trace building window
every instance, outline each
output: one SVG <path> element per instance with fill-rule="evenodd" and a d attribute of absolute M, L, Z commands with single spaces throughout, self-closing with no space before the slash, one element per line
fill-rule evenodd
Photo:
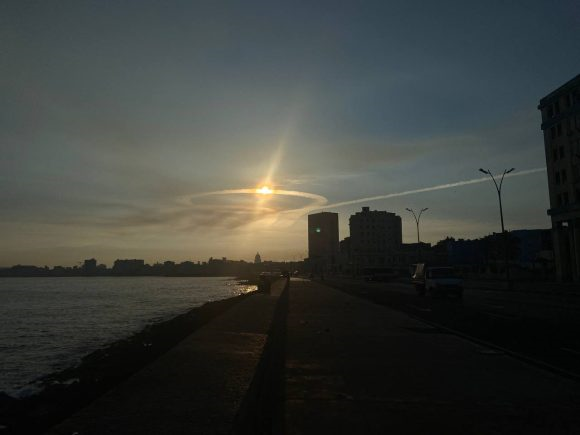
<path fill-rule="evenodd" d="M 553 160 L 556 161 L 558 160 L 558 151 L 557 149 L 553 149 Z"/>
<path fill-rule="evenodd" d="M 557 206 L 562 206 L 562 198 L 560 194 L 559 193 L 556 197 L 556 202 Z"/>
<path fill-rule="evenodd" d="M 556 135 L 556 129 L 555 127 L 551 127 L 550 132 L 551 139 L 555 139 Z"/>
<path fill-rule="evenodd" d="M 562 170 L 561 176 L 562 180 L 562 182 L 566 182 L 567 180 L 567 175 L 566 170 Z"/>
<path fill-rule="evenodd" d="M 563 145 L 562 147 L 561 145 L 559 149 L 559 154 L 560 158 L 564 158 L 565 154 Z"/>
<path fill-rule="evenodd" d="M 554 105 L 555 109 L 555 113 L 556 115 L 560 114 L 560 108 L 559 101 L 556 101 Z"/>
<path fill-rule="evenodd" d="M 562 127 L 561 123 L 558 123 L 557 126 L 557 135 L 559 138 L 562 134 Z"/>
<path fill-rule="evenodd" d="M 563 196 L 562 201 L 563 199 L 563 204 L 566 205 L 569 203 L 569 199 L 568 192 L 563 192 Z"/>
<path fill-rule="evenodd" d="M 560 174 L 557 170 L 555 173 L 555 182 L 556 184 L 560 184 Z"/>
<path fill-rule="evenodd" d="M 554 117 L 554 113 L 553 108 L 551 105 L 549 108 L 548 106 L 547 112 L 547 116 L 548 118 L 552 118 Z"/>

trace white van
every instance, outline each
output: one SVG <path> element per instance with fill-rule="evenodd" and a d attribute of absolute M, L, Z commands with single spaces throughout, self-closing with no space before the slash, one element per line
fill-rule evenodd
<path fill-rule="evenodd" d="M 463 283 L 461 278 L 457 276 L 455 269 L 452 267 L 428 267 L 424 262 L 416 265 L 415 272 L 412 277 L 412 282 L 420 295 L 423 295 L 427 292 L 433 296 L 446 296 L 450 295 L 461 298 L 463 294 Z"/>

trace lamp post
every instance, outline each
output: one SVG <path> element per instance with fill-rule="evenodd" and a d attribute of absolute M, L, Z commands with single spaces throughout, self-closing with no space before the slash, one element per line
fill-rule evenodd
<path fill-rule="evenodd" d="M 414 218 L 416 223 L 417 233 L 417 262 L 421 261 L 420 260 L 420 232 L 419 225 L 421 216 L 424 211 L 428 210 L 428 208 L 422 208 L 417 216 L 413 209 L 407 208 L 405 209 L 410 212 L 411 212 Z"/>
<path fill-rule="evenodd" d="M 510 279 L 509 256 L 509 248 L 508 235 L 504 228 L 504 224 L 502 202 L 501 191 L 503 182 L 505 175 L 511 173 L 516 168 L 512 168 L 508 170 L 504 170 L 500 180 L 499 185 L 491 171 L 480 168 L 479 167 L 479 171 L 485 174 L 490 176 L 493 181 L 498 195 L 500 215 L 502 233 L 504 237 L 505 262 L 506 280 L 509 288 L 511 285 Z"/>

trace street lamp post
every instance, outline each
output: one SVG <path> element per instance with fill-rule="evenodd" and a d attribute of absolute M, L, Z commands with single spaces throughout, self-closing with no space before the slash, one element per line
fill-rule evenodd
<path fill-rule="evenodd" d="M 421 216 L 424 211 L 428 210 L 428 208 L 422 208 L 417 216 L 413 209 L 407 208 L 405 209 L 410 212 L 411 212 L 414 218 L 416 223 L 417 233 L 417 260 L 419 263 L 420 259 L 420 232 L 419 225 Z"/>
<path fill-rule="evenodd" d="M 505 266 L 506 280 L 509 288 L 511 285 L 510 278 L 509 255 L 509 246 L 508 235 L 504 228 L 504 224 L 502 202 L 501 191 L 503 182 L 505 175 L 511 173 L 516 168 L 512 168 L 508 170 L 504 170 L 500 180 L 499 185 L 491 171 L 480 168 L 479 171 L 485 174 L 490 176 L 493 181 L 498 195 L 500 215 L 502 233 L 504 238 L 505 262 Z"/>

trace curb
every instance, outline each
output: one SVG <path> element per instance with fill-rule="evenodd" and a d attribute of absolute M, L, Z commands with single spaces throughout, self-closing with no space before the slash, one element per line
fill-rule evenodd
<path fill-rule="evenodd" d="M 280 408 L 278 398 L 283 396 L 283 375 L 285 360 L 284 356 L 286 337 L 286 319 L 288 311 L 289 287 L 289 279 L 276 303 L 271 323 L 263 350 L 255 372 L 247 392 L 240 406 L 233 425 L 232 434 L 241 435 L 267 435 L 279 432 L 273 428 L 278 427 L 283 417 L 283 412 Z"/>
<path fill-rule="evenodd" d="M 404 311 L 394 310 L 402 313 L 415 320 L 424 323 L 442 330 L 471 342 L 499 351 L 528 364 L 536 368 L 540 368 L 545 370 L 575 381 L 580 382 L 580 374 L 575 373 L 558 367 L 545 362 L 508 349 L 503 347 L 477 338 L 437 323 L 415 316 Z"/>

